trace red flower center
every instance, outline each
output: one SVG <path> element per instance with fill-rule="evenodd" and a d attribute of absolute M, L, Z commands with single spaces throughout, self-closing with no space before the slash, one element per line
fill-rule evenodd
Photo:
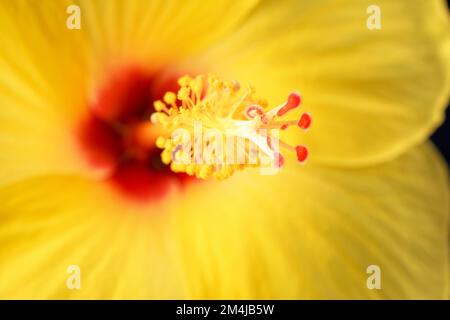
<path fill-rule="evenodd" d="M 106 181 L 122 194 L 133 200 L 146 202 L 153 201 L 163 198 L 171 188 L 184 186 L 187 180 L 191 180 L 187 175 L 174 173 L 160 161 L 161 150 L 155 147 L 155 140 L 158 136 L 155 128 L 150 124 L 150 116 L 153 111 L 153 101 L 160 99 L 162 94 L 173 86 L 177 86 L 175 81 L 166 81 L 166 85 L 156 85 L 156 75 L 147 73 L 137 68 L 126 68 L 112 74 L 106 82 L 97 92 L 95 100 L 90 104 L 88 117 L 83 120 L 78 129 L 79 142 L 89 164 L 94 167 L 104 172 Z"/>

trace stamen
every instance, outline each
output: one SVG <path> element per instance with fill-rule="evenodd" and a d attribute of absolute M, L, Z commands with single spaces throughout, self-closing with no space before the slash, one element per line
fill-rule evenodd
<path fill-rule="evenodd" d="M 262 123 L 268 123 L 269 120 L 262 107 L 258 105 L 253 105 L 251 106 L 246 108 L 245 113 L 248 119 L 252 119 L 256 117 L 257 116 L 259 116 Z"/>
<path fill-rule="evenodd" d="M 277 115 L 281 117 L 282 116 L 291 110 L 299 106 L 301 102 L 301 98 L 299 94 L 297 93 L 291 93 L 288 98 L 288 100 L 285 104 L 285 105 L 280 108 L 277 113 Z"/>
<path fill-rule="evenodd" d="M 163 101 L 157 100 L 154 104 L 155 112 L 150 116 L 153 124 L 161 127 L 166 134 L 156 139 L 156 147 L 163 149 L 161 156 L 162 162 L 170 166 L 174 172 L 184 172 L 202 179 L 206 179 L 213 176 L 220 180 L 230 176 L 236 171 L 248 167 L 262 167 L 267 165 L 267 158 L 274 167 L 281 168 L 286 160 L 279 150 L 278 146 L 296 154 L 298 161 L 304 162 L 309 154 L 305 146 L 299 146 L 294 147 L 280 140 L 275 132 L 278 128 L 284 130 L 291 126 L 297 126 L 305 130 L 311 125 L 311 116 L 304 112 L 299 120 L 276 121 L 301 104 L 300 94 L 292 92 L 285 103 L 266 112 L 267 101 L 256 97 L 255 90 L 251 87 L 242 88 L 237 81 L 224 81 L 211 75 L 206 78 L 200 75 L 194 78 L 186 75 L 177 80 L 180 87 L 177 93 L 168 92 L 164 95 Z"/>
<path fill-rule="evenodd" d="M 284 164 L 284 157 L 279 153 L 275 153 L 274 157 L 275 165 L 277 168 L 281 168 Z"/>
<path fill-rule="evenodd" d="M 299 162 L 303 162 L 307 159 L 308 155 L 308 150 L 305 146 L 299 145 L 295 148 L 297 154 L 297 158 Z"/>
<path fill-rule="evenodd" d="M 298 126 L 303 129 L 306 130 L 310 127 L 312 120 L 311 115 L 307 113 L 303 113 L 301 116 L 300 120 L 298 122 Z"/>

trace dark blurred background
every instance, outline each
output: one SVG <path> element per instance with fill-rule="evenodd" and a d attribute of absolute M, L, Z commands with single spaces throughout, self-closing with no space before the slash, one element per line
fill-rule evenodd
<path fill-rule="evenodd" d="M 450 164 L 450 144 L 449 140 L 450 134 L 450 126 L 449 121 L 450 113 L 449 111 L 450 105 L 448 109 L 447 107 L 446 118 L 445 123 L 433 134 L 432 139 L 434 142 L 438 147 L 446 159 L 448 164 Z"/>
<path fill-rule="evenodd" d="M 436 131 L 432 137 L 432 139 L 434 142 L 438 147 L 446 159 L 448 164 L 450 163 L 450 143 L 449 139 L 450 135 L 450 124 L 449 122 L 450 114 L 449 108 L 447 108 L 446 115 L 446 119 L 444 124 Z M 450 9 L 450 0 L 447 0 L 447 2 Z"/>

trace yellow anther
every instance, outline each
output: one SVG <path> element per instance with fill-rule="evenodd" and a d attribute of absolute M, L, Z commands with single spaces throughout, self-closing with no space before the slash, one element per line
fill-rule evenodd
<path fill-rule="evenodd" d="M 164 113 L 160 112 L 156 112 L 152 114 L 150 119 L 152 123 L 153 124 L 157 125 L 161 125 L 165 127 L 168 123 L 169 121 L 169 117 Z"/>
<path fill-rule="evenodd" d="M 212 169 L 209 165 L 201 165 L 199 170 L 198 171 L 197 177 L 202 179 L 206 179 L 210 177 Z"/>
<path fill-rule="evenodd" d="M 231 81 L 227 81 L 224 83 L 224 87 L 231 91 L 232 92 L 236 91 L 235 90 L 235 84 Z"/>
<path fill-rule="evenodd" d="M 268 101 L 265 99 L 258 99 L 258 101 L 257 99 L 258 103 L 261 107 L 266 108 L 268 105 Z"/>
<path fill-rule="evenodd" d="M 208 75 L 208 76 L 207 80 L 209 85 L 213 85 L 214 83 L 217 79 L 217 77 L 213 75 Z"/>
<path fill-rule="evenodd" d="M 223 82 L 219 80 L 215 80 L 213 83 L 213 87 L 217 90 L 222 90 L 224 86 L 224 83 Z"/>
<path fill-rule="evenodd" d="M 215 172 L 213 176 L 217 179 L 219 180 L 223 180 L 225 178 L 224 174 L 220 171 L 216 171 L 218 172 Z"/>
<path fill-rule="evenodd" d="M 172 156 L 170 151 L 166 150 L 164 150 L 161 154 L 161 160 L 164 164 L 169 165 L 172 160 Z"/>
<path fill-rule="evenodd" d="M 158 112 L 163 110 L 166 106 L 162 101 L 158 100 L 153 103 L 154 107 L 155 110 L 158 111 Z"/>
<path fill-rule="evenodd" d="M 185 170 L 185 165 L 181 163 L 172 162 L 170 165 L 172 171 L 177 172 L 184 172 Z"/>
<path fill-rule="evenodd" d="M 190 95 L 190 91 L 189 87 L 183 87 L 179 89 L 178 94 L 178 99 L 183 101 L 188 99 Z"/>
<path fill-rule="evenodd" d="M 164 144 L 164 148 L 167 149 L 171 149 L 174 145 L 171 139 L 167 139 Z"/>
<path fill-rule="evenodd" d="M 163 99 L 167 104 L 174 105 L 176 102 L 177 97 L 175 93 L 171 92 L 166 92 Z"/>
<path fill-rule="evenodd" d="M 189 84 L 192 79 L 190 76 L 186 75 L 178 79 L 178 83 L 180 87 L 185 87 L 189 86 Z"/>
<path fill-rule="evenodd" d="M 161 149 L 163 149 L 165 145 L 166 140 L 163 136 L 159 136 L 156 140 L 156 146 Z"/>
<path fill-rule="evenodd" d="M 195 77 L 197 78 L 191 80 L 189 84 L 189 85 L 193 92 L 197 95 L 201 95 L 203 88 L 203 77 L 199 76 Z"/>
<path fill-rule="evenodd" d="M 185 169 L 187 174 L 192 176 L 194 174 L 195 170 L 195 165 L 193 164 L 189 164 L 185 166 Z"/>
<path fill-rule="evenodd" d="M 233 90 L 235 91 L 239 91 L 240 89 L 240 84 L 237 80 L 233 80 L 232 82 L 233 86 Z"/>

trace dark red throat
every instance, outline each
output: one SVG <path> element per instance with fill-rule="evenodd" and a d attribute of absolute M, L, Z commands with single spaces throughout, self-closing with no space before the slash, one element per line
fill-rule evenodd
<path fill-rule="evenodd" d="M 175 81 L 167 80 L 164 85 L 157 81 L 157 74 L 146 73 L 136 68 L 124 68 L 118 71 L 113 72 L 106 82 L 98 89 L 96 98 L 89 106 L 89 116 L 82 121 L 78 129 L 79 142 L 89 164 L 105 172 L 105 180 L 122 194 L 133 201 L 148 202 L 161 200 L 172 187 L 183 187 L 187 181 L 194 181 L 189 176 L 182 174 L 176 174 L 160 161 L 160 150 L 156 148 L 154 143 L 157 136 L 150 124 L 150 116 L 153 111 L 153 101 L 160 99 L 166 90 L 172 90 L 176 85 Z"/>

